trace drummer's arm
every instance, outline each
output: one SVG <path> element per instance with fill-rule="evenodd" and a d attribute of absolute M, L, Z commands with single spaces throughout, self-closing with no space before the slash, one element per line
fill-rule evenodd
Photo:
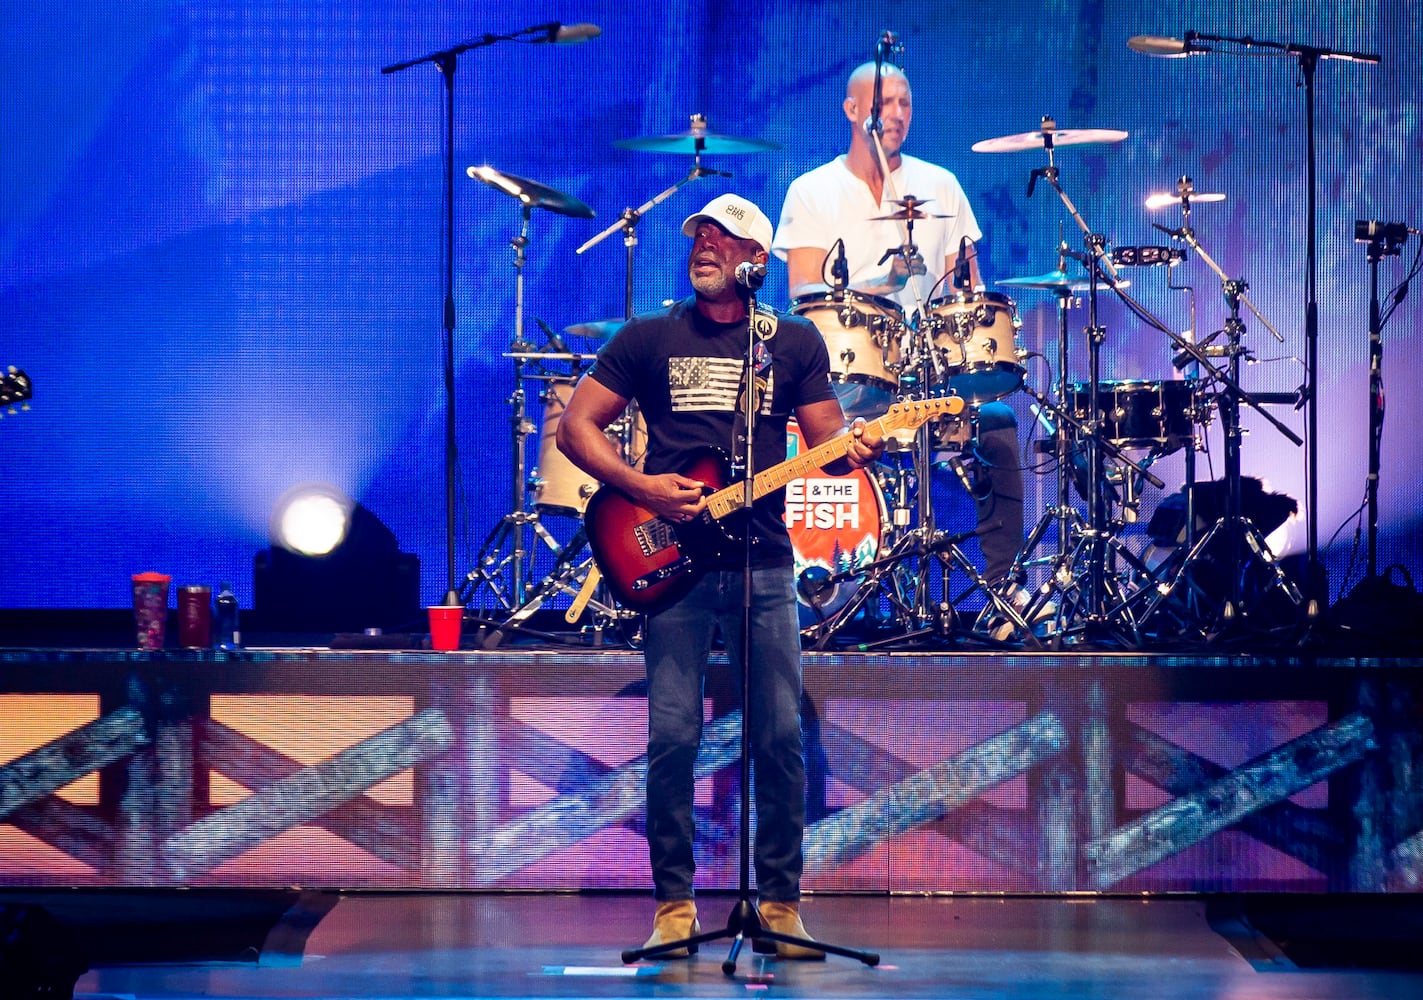
<path fill-rule="evenodd" d="M 832 287 L 825 283 L 825 266 L 828 253 L 820 248 L 791 248 L 787 252 L 787 266 L 790 298 L 827 291 Z M 916 257 L 912 268 L 899 257 L 895 257 L 885 274 L 851 283 L 849 287 L 858 292 L 873 295 L 889 295 L 903 289 L 910 273 L 924 273 L 924 263 Z"/>

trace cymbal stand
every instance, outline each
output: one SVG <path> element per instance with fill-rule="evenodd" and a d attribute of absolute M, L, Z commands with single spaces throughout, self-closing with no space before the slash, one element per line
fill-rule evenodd
<path fill-rule="evenodd" d="M 510 613 L 525 600 L 530 549 L 529 531 L 556 552 L 559 544 L 542 524 L 537 513 L 526 509 L 527 465 L 525 455 L 525 440 L 535 430 L 528 416 L 525 382 L 530 377 L 527 368 L 533 347 L 524 339 L 524 280 L 532 206 L 522 204 L 520 233 L 509 242 L 515 252 L 514 265 L 516 276 L 515 334 L 510 353 L 518 355 L 515 362 L 515 389 L 507 401 L 511 408 L 511 501 L 509 510 L 487 536 L 459 592 L 460 604 L 471 609 L 481 591 L 487 591 L 496 601 L 497 609 Z"/>
<path fill-rule="evenodd" d="M 1190 576 L 1218 536 L 1223 538 L 1224 559 L 1229 583 L 1223 604 L 1217 602 L 1218 614 L 1198 623 L 1202 636 L 1208 638 L 1237 626 L 1255 610 L 1247 605 L 1244 582 L 1251 563 L 1264 567 L 1269 578 L 1261 599 L 1271 590 L 1279 590 L 1297 609 L 1303 607 L 1304 596 L 1276 561 L 1259 529 L 1242 513 L 1240 401 L 1249 398 L 1238 386 L 1240 359 L 1246 353 L 1240 343 L 1245 324 L 1240 320 L 1240 307 L 1249 286 L 1242 280 L 1228 279 L 1204 251 L 1188 227 L 1182 231 L 1188 244 L 1222 279 L 1222 289 L 1231 313 L 1226 323 L 1228 366 L 1227 388 L 1219 405 L 1225 449 L 1226 510 L 1195 544 L 1176 569 L 1170 582 L 1162 587 L 1143 612 L 1144 621 L 1166 600 L 1186 589 L 1209 604 L 1211 596 Z"/>
<path fill-rule="evenodd" d="M 626 207 L 615 222 L 588 240 L 576 250 L 576 254 L 581 255 L 617 231 L 622 229 L 626 251 L 625 284 L 625 304 L 624 319 L 631 319 L 634 314 L 634 251 L 638 243 L 636 231 L 638 225 L 647 212 L 669 198 L 687 184 L 694 180 L 709 176 L 732 177 L 731 173 L 702 166 L 701 159 L 707 140 L 699 135 L 694 141 L 694 163 L 687 175 L 651 198 L 636 208 Z M 697 129 L 706 130 L 706 119 L 700 115 L 693 115 L 692 120 L 694 133 Z"/>

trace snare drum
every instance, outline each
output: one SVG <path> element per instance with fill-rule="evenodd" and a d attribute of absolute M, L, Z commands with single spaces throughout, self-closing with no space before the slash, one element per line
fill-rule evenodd
<path fill-rule="evenodd" d="M 1104 439 L 1119 449 L 1150 449 L 1167 453 L 1175 451 L 1192 436 L 1195 401 L 1195 381 L 1169 381 L 1119 380 L 1098 383 L 1098 398 Z M 1070 413 L 1080 421 L 1087 421 L 1090 396 L 1090 383 L 1073 383 L 1069 385 Z"/>
<path fill-rule="evenodd" d="M 1022 383 L 1025 371 L 1018 339 L 1020 323 L 1013 300 L 998 293 L 985 292 L 931 300 L 928 305 L 928 328 L 932 336 L 935 349 L 948 373 L 948 387 L 971 404 L 999 399 L 1017 390 Z"/>
<path fill-rule="evenodd" d="M 818 591 L 813 585 L 813 578 L 857 570 L 878 556 L 889 521 L 883 494 L 875 478 L 863 468 L 841 477 L 818 471 L 787 484 L 784 517 L 792 545 L 797 586 L 797 601 L 803 628 L 823 620 L 843 608 L 855 594 L 864 576 L 860 573 Z M 793 419 L 787 425 L 787 458 L 794 457 L 808 447 Z"/>
<path fill-rule="evenodd" d="M 536 509 L 542 513 L 581 517 L 586 509 L 588 500 L 599 486 L 597 480 L 579 468 L 558 449 L 556 442 L 557 426 L 577 383 L 557 380 L 549 382 L 541 398 L 544 405 L 539 442 L 538 463 L 531 478 Z M 607 429 L 607 435 L 629 463 L 640 468 L 647 441 L 646 424 L 639 412 L 634 418 L 632 409 Z M 633 427 L 631 437 L 625 434 L 630 421 Z"/>
<path fill-rule="evenodd" d="M 901 366 L 901 342 L 905 328 L 903 309 L 888 298 L 845 290 L 838 301 L 831 292 L 803 295 L 792 300 L 790 311 L 811 321 L 821 333 L 829 353 L 832 381 L 838 383 L 837 389 L 847 416 L 880 416 L 894 402 Z M 870 391 L 861 393 L 843 391 L 840 386 L 865 386 Z M 857 402 L 862 395 L 865 402 Z"/>

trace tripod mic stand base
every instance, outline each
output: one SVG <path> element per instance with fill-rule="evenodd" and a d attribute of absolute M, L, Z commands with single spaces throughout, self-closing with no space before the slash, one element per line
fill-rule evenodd
<path fill-rule="evenodd" d="M 752 900 L 744 896 L 739 899 L 729 915 L 726 926 L 722 929 L 693 935 L 683 939 L 660 943 L 654 946 L 623 950 L 620 957 L 624 964 L 631 964 L 643 959 L 685 950 L 689 954 L 696 954 L 701 944 L 716 940 L 730 939 L 731 947 L 727 957 L 722 963 L 722 972 L 728 976 L 734 975 L 737 967 L 737 960 L 746 940 L 751 939 L 754 951 L 768 953 L 776 952 L 775 943 L 789 945 L 809 953 L 819 953 L 819 958 L 832 954 L 854 959 L 870 967 L 879 965 L 880 955 L 876 952 L 852 949 L 822 941 L 770 929 Z"/>

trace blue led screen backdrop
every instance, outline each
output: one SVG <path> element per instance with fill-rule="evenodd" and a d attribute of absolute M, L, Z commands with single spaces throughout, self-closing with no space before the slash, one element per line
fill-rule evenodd
<path fill-rule="evenodd" d="M 127 604 L 129 573 L 157 569 L 184 583 L 231 580 L 250 607 L 253 553 L 265 546 L 272 503 L 295 483 L 331 482 L 373 512 L 421 562 L 424 600 L 445 592 L 444 392 L 442 382 L 442 81 L 432 65 L 383 76 L 380 67 L 481 36 L 557 19 L 601 25 L 602 36 L 579 46 L 495 44 L 462 55 L 455 76 L 454 282 L 457 422 L 457 574 L 470 568 L 487 533 L 514 505 L 510 394 L 514 391 L 516 201 L 464 175 L 478 163 L 544 183 L 596 209 L 593 221 L 534 211 L 528 230 L 524 340 L 543 348 L 543 330 L 622 315 L 629 256 L 618 234 L 580 255 L 575 250 L 618 217 L 686 176 L 691 158 L 618 150 L 616 139 L 681 132 L 701 112 L 715 133 L 766 139 L 779 151 L 706 160 L 735 176 L 700 178 L 645 215 L 632 256 L 637 310 L 687 293 L 682 218 L 725 189 L 753 197 L 774 219 L 790 180 L 844 148 L 843 81 L 887 27 L 901 35 L 916 105 L 908 151 L 956 171 L 983 225 L 982 270 L 987 281 L 1052 270 L 1063 233 L 1076 250 L 1081 237 L 1051 188 L 1025 189 L 1041 155 L 971 153 L 974 141 L 1032 130 L 1048 114 L 1064 127 L 1125 129 L 1125 142 L 1059 149 L 1063 185 L 1092 227 L 1117 245 L 1159 244 L 1181 217 L 1142 204 L 1183 176 L 1228 198 L 1191 213 L 1200 241 L 1284 338 L 1281 344 L 1247 312 L 1245 388 L 1289 393 L 1304 381 L 1305 101 L 1295 59 L 1212 55 L 1167 61 L 1129 51 L 1128 37 L 1202 31 L 1380 53 L 1379 67 L 1326 60 L 1317 70 L 1320 541 L 1335 598 L 1363 572 L 1355 538 L 1367 467 L 1368 272 L 1355 218 L 1423 224 L 1423 86 L 1416 68 L 1423 12 L 1403 0 L 1330 4 L 1187 2 L 1158 10 L 1096 0 L 884 3 L 420 5 L 179 1 L 3 7 L 0 21 L 0 363 L 25 369 L 35 385 L 31 410 L 0 422 L 0 499 L 7 555 L 0 607 L 113 607 Z M 1380 565 L 1401 562 L 1422 580 L 1420 398 L 1409 386 L 1421 353 L 1418 295 L 1405 300 L 1384 332 L 1388 397 L 1380 487 Z M 1170 343 L 1115 303 L 1103 300 L 1103 378 L 1173 379 Z M 1305 453 L 1248 413 L 1242 467 L 1304 504 Z M 1045 391 L 1056 377 L 1057 316 L 1049 295 L 1016 294 L 1031 385 Z M 1190 324 L 1190 298 L 1159 268 L 1132 272 L 1134 295 L 1175 328 Z M 1198 336 L 1220 329 L 1226 317 L 1218 279 L 1193 256 L 1172 277 L 1193 287 Z M 1085 308 L 1069 314 L 1072 378 L 1086 377 Z M 1223 474 L 1218 418 L 1207 429 L 1200 479 Z M 1419 243 L 1380 265 L 1384 295 L 1406 274 Z M 1029 476 L 1030 522 L 1056 492 L 1052 476 Z M 1292 521 L 1273 538 L 1284 552 L 1305 548 L 1305 521 Z M 969 507 L 944 489 L 945 527 L 972 523 Z M 1153 467 L 1171 492 L 1183 481 L 1179 452 Z M 775 267 L 765 298 L 786 304 L 785 272 Z M 1270 411 L 1299 434 L 1304 413 L 1279 405 Z M 566 541 L 575 524 L 549 518 L 550 533 Z M 536 426 L 544 408 L 535 385 L 527 408 Z M 1028 429 L 1027 395 L 1009 397 Z"/>

